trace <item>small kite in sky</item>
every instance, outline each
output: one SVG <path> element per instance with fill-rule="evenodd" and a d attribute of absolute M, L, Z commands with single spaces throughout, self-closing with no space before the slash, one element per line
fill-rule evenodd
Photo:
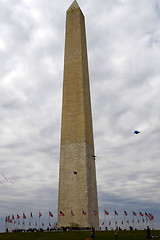
<path fill-rule="evenodd" d="M 15 182 L 12 181 L 7 179 L 3 173 L 2 175 L 6 181 L 7 181 L 14 184 Z"/>
<path fill-rule="evenodd" d="M 139 134 L 140 132 L 136 130 L 135 129 L 134 134 Z"/>

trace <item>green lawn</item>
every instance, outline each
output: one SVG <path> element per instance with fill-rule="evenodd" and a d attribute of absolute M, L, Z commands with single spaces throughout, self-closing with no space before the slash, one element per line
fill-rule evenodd
<path fill-rule="evenodd" d="M 47 232 L 27 233 L 1 233 L 0 236 L 0 240 L 48 240 L 85 240 L 86 238 L 90 238 L 90 236 L 91 232 L 87 231 L 77 231 L 75 232 Z M 117 240 L 145 240 L 147 235 L 146 231 L 119 231 Z M 95 239 L 98 240 L 115 240 L 115 235 L 113 231 L 97 231 L 95 235 Z M 158 236 L 160 236 L 160 231 L 151 231 L 151 235 Z"/>

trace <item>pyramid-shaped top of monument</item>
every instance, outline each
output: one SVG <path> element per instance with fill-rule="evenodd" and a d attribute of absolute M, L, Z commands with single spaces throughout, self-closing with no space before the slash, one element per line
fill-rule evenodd
<path fill-rule="evenodd" d="M 76 0 L 74 0 L 70 7 L 69 7 L 67 11 L 76 9 L 76 8 L 80 9 L 80 8 Z"/>

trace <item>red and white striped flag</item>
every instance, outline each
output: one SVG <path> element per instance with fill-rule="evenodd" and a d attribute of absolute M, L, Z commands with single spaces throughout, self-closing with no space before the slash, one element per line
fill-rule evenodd
<path fill-rule="evenodd" d="M 145 216 L 148 217 L 150 216 L 145 212 Z"/>
<path fill-rule="evenodd" d="M 60 212 L 60 216 L 64 216 L 64 214 L 61 210 Z"/>
<path fill-rule="evenodd" d="M 118 215 L 117 211 L 115 211 L 115 215 Z"/>
<path fill-rule="evenodd" d="M 142 212 L 138 212 L 141 214 L 139 215 L 143 217 L 143 213 Z"/>
<path fill-rule="evenodd" d="M 128 215 L 126 211 L 124 211 L 125 216 L 127 216 Z"/>
<path fill-rule="evenodd" d="M 109 212 L 105 210 L 103 211 L 105 211 L 105 215 L 107 215 L 108 217 L 109 213 Z"/>
<path fill-rule="evenodd" d="M 84 211 L 81 213 L 84 215 L 86 215 L 86 212 Z"/>
<path fill-rule="evenodd" d="M 53 215 L 49 210 L 49 217 L 53 217 Z"/>
<path fill-rule="evenodd" d="M 96 216 L 97 215 L 97 211 L 94 210 L 94 215 Z"/>
<path fill-rule="evenodd" d="M 133 215 L 136 216 L 137 215 L 133 210 Z"/>

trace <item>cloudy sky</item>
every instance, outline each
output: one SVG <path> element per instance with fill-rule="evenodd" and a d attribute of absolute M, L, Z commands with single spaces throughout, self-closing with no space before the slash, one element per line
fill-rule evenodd
<path fill-rule="evenodd" d="M 111 212 L 115 209 L 121 213 L 125 208 L 128 212 L 137 211 L 148 211 L 155 215 L 155 223 L 159 228 L 160 214 L 159 202 L 160 196 L 160 190 L 159 186 L 160 178 L 160 150 L 159 146 L 160 138 L 160 113 L 159 109 L 160 103 L 160 69 L 159 65 L 160 53 L 160 0 L 89 0 L 85 1 L 79 0 L 78 2 L 85 16 L 87 38 L 91 93 L 96 159 L 98 194 L 100 214 L 100 220 L 103 221 L 103 208 Z M 46 218 L 49 210 L 53 212 L 56 220 L 58 193 L 58 182 L 59 162 L 63 72 L 65 28 L 65 12 L 72 2 L 71 0 L 46 0 L 0 0 L 0 140 L 0 220 L 2 221 L 6 215 L 27 213 L 31 211 L 37 216 L 40 209 Z M 141 132 L 138 136 L 132 133 L 137 129 Z M 5 224 L 1 223 L 0 227 Z"/>

